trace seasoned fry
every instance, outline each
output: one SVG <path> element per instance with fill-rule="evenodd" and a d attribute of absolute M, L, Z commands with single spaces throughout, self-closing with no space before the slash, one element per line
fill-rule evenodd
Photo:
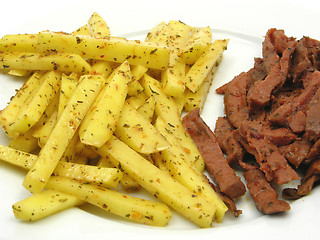
<path fill-rule="evenodd" d="M 166 46 L 160 44 L 115 38 L 105 39 L 98 39 L 87 36 L 74 36 L 65 34 L 61 34 L 49 32 L 40 32 L 38 38 L 38 51 L 45 53 L 50 53 L 54 49 L 59 52 L 78 54 L 81 56 L 98 60 L 103 60 L 121 63 L 127 60 L 130 64 L 137 65 L 142 65 L 149 68 L 163 69 L 168 66 L 170 52 Z"/>
<path fill-rule="evenodd" d="M 46 217 L 70 208 L 80 205 L 84 203 L 84 201 L 72 195 L 53 190 L 46 190 L 31 196 L 12 205 L 13 212 L 16 218 L 21 220 L 28 221 L 35 221 Z"/>
<path fill-rule="evenodd" d="M 85 118 L 81 124 L 79 131 L 80 141 L 86 144 L 99 147 L 105 143 L 111 136 L 115 130 L 118 122 L 123 104 L 124 104 L 127 93 L 127 85 L 131 79 L 131 75 L 130 68 L 128 62 L 124 62 L 115 72 L 110 81 L 107 85 L 101 92 L 95 102 L 94 102 Z"/>
<path fill-rule="evenodd" d="M 13 52 L 17 51 L 24 52 L 36 52 L 37 50 L 37 34 L 20 34 L 16 35 L 7 35 L 1 38 L 0 41 L 0 51 L 3 52 Z"/>
<path fill-rule="evenodd" d="M 48 189 L 53 189 L 70 194 L 101 208 L 102 209 L 112 213 L 129 220 L 140 222 L 144 224 L 156 226 L 166 226 L 172 215 L 171 211 L 165 204 L 158 202 L 138 198 L 104 188 L 66 178 L 58 177 L 52 177 L 47 184 Z"/>
<path fill-rule="evenodd" d="M 91 70 L 91 66 L 81 57 L 79 55 L 66 53 L 54 53 L 49 55 L 45 55 L 40 53 L 34 52 L 2 52 L 0 55 L 0 69 L 13 69 L 34 70 L 59 71 L 68 73 L 75 72 L 84 74 L 88 74 Z"/>
<path fill-rule="evenodd" d="M 96 12 L 95 11 L 89 19 L 88 22 L 91 33 L 95 38 L 109 38 L 110 36 L 110 31 L 109 27 L 103 18 Z"/>
<path fill-rule="evenodd" d="M 72 138 L 76 131 L 81 121 L 88 110 L 94 99 L 98 94 L 101 88 L 101 77 L 96 75 L 97 76 L 84 76 L 81 81 L 55 126 L 46 143 L 42 149 L 36 162 L 26 175 L 23 183 L 24 187 L 34 193 L 40 192 L 45 186 L 68 144 L 68 143 Z"/>

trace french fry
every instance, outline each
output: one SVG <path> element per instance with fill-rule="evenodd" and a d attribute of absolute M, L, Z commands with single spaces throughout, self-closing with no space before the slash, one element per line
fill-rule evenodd
<path fill-rule="evenodd" d="M 170 147 L 171 146 L 165 138 L 157 131 L 153 125 L 138 112 L 128 104 L 124 104 L 120 116 L 118 125 L 114 133 L 120 140 L 124 142 L 137 152 L 145 154 L 149 154 L 155 152 L 157 152 Z"/>
<path fill-rule="evenodd" d="M 13 69 L 9 70 L 8 74 L 14 76 L 20 77 L 24 77 L 31 76 L 33 73 L 33 71 L 20 69 Z"/>
<path fill-rule="evenodd" d="M 217 40 L 213 42 L 205 53 L 201 55 L 193 65 L 186 75 L 186 86 L 193 92 L 197 92 L 199 89 L 201 85 L 212 68 L 219 60 L 226 49 L 229 41 L 228 39 L 223 39 L 225 40 Z"/>
<path fill-rule="evenodd" d="M 114 62 L 122 63 L 126 61 L 133 65 L 142 65 L 149 68 L 164 69 L 168 66 L 169 57 L 170 53 L 168 48 L 161 44 L 121 39 L 117 38 L 103 39 L 98 39 L 87 36 L 74 36 L 65 34 L 61 34 L 49 32 L 40 32 L 38 38 L 38 51 L 45 53 L 50 53 L 53 49 L 58 52 L 78 54 L 84 57 L 99 60 L 113 61 Z"/>
<path fill-rule="evenodd" d="M 1 38 L 0 41 L 0 51 L 3 52 L 13 52 L 17 51 L 26 52 L 36 52 L 37 50 L 37 34 L 20 34 L 16 35 L 7 35 Z"/>
<path fill-rule="evenodd" d="M 24 187 L 34 193 L 40 192 L 45 186 L 52 173 L 72 138 L 94 99 L 97 96 L 101 89 L 102 81 L 100 76 L 96 75 L 92 76 L 88 75 L 82 77 L 81 81 L 70 99 L 68 104 L 58 120 L 45 145 L 41 150 L 38 158 L 36 162 L 28 172 L 23 183 Z"/>
<path fill-rule="evenodd" d="M 53 190 L 46 190 L 31 196 L 12 205 L 12 208 L 15 218 L 18 219 L 31 222 L 42 219 L 46 217 L 62 211 L 85 203 L 86 202 L 78 198 L 69 194 L 68 194 Z"/>
<path fill-rule="evenodd" d="M 109 27 L 103 18 L 96 12 L 94 12 L 89 19 L 88 22 L 91 33 L 95 38 L 109 38 L 110 36 L 110 31 Z"/>
<path fill-rule="evenodd" d="M 185 130 L 182 124 L 181 117 L 180 113 L 173 99 L 165 95 L 158 86 L 158 82 L 153 78 L 145 74 L 141 82 L 144 87 L 145 93 L 149 96 L 154 98 L 156 103 L 155 111 L 156 115 L 162 117 L 166 121 L 168 129 L 170 129 L 178 139 L 183 148 L 188 155 L 190 155 L 190 159 L 194 159 L 192 161 L 200 172 L 204 172 L 204 162 L 202 157 L 194 143 L 192 139 Z"/>
<path fill-rule="evenodd" d="M 216 221 L 221 222 L 223 218 L 225 213 L 228 209 L 224 203 L 200 172 L 195 168 L 193 164 L 190 164 L 190 160 L 187 160 L 187 157 L 181 146 L 177 144 L 177 138 L 169 131 L 168 131 L 166 123 L 160 118 L 158 118 L 155 124 L 158 131 L 165 136 L 172 146 L 171 148 L 161 151 L 161 155 L 163 159 L 163 162 L 169 171 L 171 175 L 175 179 L 195 193 L 201 195 L 208 201 L 212 204 L 216 206 Z"/>
<path fill-rule="evenodd" d="M 212 40 L 212 32 L 210 28 L 211 27 L 205 27 L 201 28 L 192 28 L 191 30 L 191 34 L 190 38 L 189 38 L 181 49 L 180 57 L 181 57 L 183 61 L 187 64 L 194 64 L 196 61 L 200 56 L 202 54 L 208 49 Z"/>
<path fill-rule="evenodd" d="M 16 120 L 17 116 L 18 113 L 24 108 L 26 101 L 32 97 L 33 96 L 33 92 L 40 86 L 42 74 L 38 72 L 35 72 L 23 85 L 18 91 L 15 96 L 11 99 L 10 103 L 0 112 L 0 124 L 6 133 L 6 134 L 11 135 L 7 132 L 7 128 Z"/>
<path fill-rule="evenodd" d="M 166 45 L 168 45 L 170 37 L 169 29 L 168 25 L 164 22 L 161 22 L 161 23 L 152 28 L 148 33 L 146 37 L 145 41 L 149 42 L 162 43 Z"/>
<path fill-rule="evenodd" d="M 182 185 L 169 176 L 133 150 L 124 143 L 113 136 L 106 144 L 99 148 L 97 150 L 102 157 L 107 156 L 111 156 L 118 160 L 124 170 L 143 187 L 155 197 L 158 198 L 181 214 L 201 227 L 205 228 L 210 227 L 213 221 L 216 209 L 204 199 Z"/>
<path fill-rule="evenodd" d="M 155 106 L 155 102 L 153 98 L 154 97 L 151 97 L 147 99 L 144 104 L 140 106 L 137 110 L 138 114 L 139 113 L 146 119 L 150 122 L 152 122 L 154 114 Z"/>
<path fill-rule="evenodd" d="M 141 92 L 143 92 L 143 88 L 139 82 L 138 80 L 139 80 L 148 69 L 148 68 L 141 65 L 134 65 L 136 66 L 131 66 L 132 79 L 128 85 L 128 94 L 129 96 L 133 96 L 138 94 Z"/>
<path fill-rule="evenodd" d="M 55 176 L 61 176 L 92 183 L 101 186 L 108 188 L 112 188 L 117 189 L 119 182 L 122 178 L 122 173 L 119 169 L 113 168 L 106 168 L 88 165 L 78 164 L 67 162 L 60 162 L 57 166 L 54 171 Z"/>
<path fill-rule="evenodd" d="M 115 72 L 107 86 L 105 86 L 91 107 L 88 113 L 82 123 L 79 130 L 79 134 L 81 142 L 85 144 L 99 147 L 105 143 L 109 139 L 113 133 L 115 131 L 118 119 L 119 119 L 121 110 L 126 98 L 127 94 L 127 85 L 131 78 L 130 66 L 129 66 L 128 62 L 124 62 Z"/>
<path fill-rule="evenodd" d="M 206 77 L 206 78 L 200 87 L 198 91 L 194 93 L 191 91 L 187 89 L 183 97 L 184 101 L 183 103 L 184 105 L 184 109 L 187 113 L 188 112 L 196 108 L 199 108 L 201 113 L 202 111 L 205 103 L 216 72 L 220 63 L 222 59 L 222 56 L 213 67 Z"/>
<path fill-rule="evenodd" d="M 90 65 L 81 57 L 79 55 L 66 53 L 53 53 L 49 55 L 45 55 L 37 52 L 2 52 L 0 55 L 0 69 L 13 69 L 34 70 L 59 71 L 68 73 L 73 72 L 81 73 L 86 74 L 90 73 L 91 69 Z"/>
<path fill-rule="evenodd" d="M 104 61 L 96 61 L 92 66 L 92 70 L 93 74 L 100 74 L 104 76 L 106 78 L 108 78 L 113 71 L 113 69 L 110 62 Z"/>
<path fill-rule="evenodd" d="M 47 184 L 47 188 L 56 190 L 70 194 L 101 208 L 102 209 L 117 215 L 126 219 L 149 225 L 158 226 L 166 226 L 171 218 L 172 214 L 168 206 L 163 203 L 142 199 L 100 187 L 82 182 L 60 177 L 52 177 Z"/>
<path fill-rule="evenodd" d="M 45 74 L 42 78 L 43 78 L 41 86 L 34 92 L 31 100 L 16 116 L 16 120 L 6 127 L 7 132 L 9 137 L 16 137 L 26 132 L 27 131 L 38 122 L 46 108 L 54 98 L 59 90 L 61 75 L 60 73 L 51 71 Z"/>

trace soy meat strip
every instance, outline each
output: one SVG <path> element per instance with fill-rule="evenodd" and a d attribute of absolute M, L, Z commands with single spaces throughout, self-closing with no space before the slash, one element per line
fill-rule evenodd
<path fill-rule="evenodd" d="M 261 169 L 264 173 L 268 181 L 274 181 L 276 184 L 281 185 L 290 182 L 291 180 L 295 180 L 300 179 L 298 175 L 290 166 L 285 158 L 281 153 L 276 145 L 271 142 L 268 137 L 263 134 L 263 130 L 264 126 L 260 123 L 255 121 L 248 121 L 246 122 L 242 122 L 239 132 L 243 139 L 245 139 L 249 147 L 248 151 L 255 156 L 255 158 Z"/>
<path fill-rule="evenodd" d="M 242 161 L 244 153 L 244 151 L 238 140 L 235 138 L 234 134 L 235 134 L 234 130 L 232 126 L 229 122 L 226 117 L 219 117 L 217 121 L 216 122 L 215 129 L 214 133 L 221 148 L 226 155 L 227 157 L 228 164 L 232 167 L 238 165 L 239 161 Z"/>
<path fill-rule="evenodd" d="M 277 194 L 275 190 L 268 181 L 265 177 L 262 171 L 258 169 L 255 169 L 244 172 L 244 176 L 247 183 L 248 191 L 249 189 L 250 194 L 254 201 L 258 210 L 265 214 L 273 214 L 290 210 L 290 206 L 287 202 L 283 200 L 279 200 Z"/>
<path fill-rule="evenodd" d="M 310 193 L 315 183 L 320 180 L 320 159 L 316 159 L 318 160 L 313 161 L 307 170 L 307 171 L 304 178 L 301 182 L 297 189 L 291 188 L 287 188 L 283 190 L 283 198 L 292 200 L 300 198 Z"/>
<path fill-rule="evenodd" d="M 191 136 L 198 148 L 205 162 L 207 171 L 212 177 L 219 187 L 221 192 L 225 194 L 233 200 L 237 199 L 245 194 L 246 190 L 245 186 L 240 179 L 235 173 L 233 169 L 229 165 L 225 158 L 217 140 L 214 134 L 199 115 L 199 110 L 198 108 L 189 112 L 183 119 L 183 124 L 185 128 Z"/>

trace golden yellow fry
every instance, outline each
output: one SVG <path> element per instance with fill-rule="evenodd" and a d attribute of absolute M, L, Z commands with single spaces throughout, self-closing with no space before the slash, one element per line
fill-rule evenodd
<path fill-rule="evenodd" d="M 168 44 L 170 40 L 170 36 L 169 29 L 168 25 L 164 22 L 162 22 L 151 29 L 148 33 L 146 37 L 145 41 L 150 42 L 160 43 L 164 44 L 168 46 Z"/>
<path fill-rule="evenodd" d="M 46 190 L 31 196 L 12 205 L 12 208 L 15 218 L 26 221 L 34 221 L 42 219 L 46 217 L 62 211 L 82 204 L 85 202 L 76 197 L 69 194 L 64 193 L 53 190 Z"/>
<path fill-rule="evenodd" d="M 96 38 L 109 38 L 110 36 L 110 31 L 109 27 L 103 18 L 96 12 L 94 12 L 91 16 L 88 21 L 89 27 L 91 31 L 92 36 L 93 36 Z"/>
<path fill-rule="evenodd" d="M 61 74 L 57 72 L 52 71 L 45 74 L 42 78 L 43 78 L 41 86 L 30 96 L 31 101 L 26 104 L 22 110 L 16 115 L 16 119 L 8 126 L 6 128 L 7 134 L 8 132 L 9 137 L 16 137 L 21 134 L 27 131 L 38 122 L 47 107 L 54 98 L 59 90 L 61 78 Z"/>
<path fill-rule="evenodd" d="M 36 52 L 37 50 L 37 34 L 19 34 L 17 35 L 7 35 L 0 39 L 0 51 L 3 52 L 13 52 L 17 51 L 26 52 Z"/>
<path fill-rule="evenodd" d="M 39 156 L 36 162 L 29 171 L 26 176 L 23 183 L 24 187 L 34 193 L 40 192 L 45 186 L 52 173 L 59 161 L 81 122 L 93 101 L 100 91 L 102 81 L 100 76 L 95 75 L 93 76 L 87 75 L 82 77 L 78 86 L 70 99 L 68 104 L 57 122 L 46 143 L 39 153 Z"/>
<path fill-rule="evenodd" d="M 212 43 L 206 52 L 202 54 L 192 66 L 191 68 L 186 75 L 186 86 L 193 92 L 197 92 L 214 65 L 217 63 L 226 49 L 229 41 L 228 39 L 223 39 L 225 40 L 217 40 Z"/>
<path fill-rule="evenodd" d="M 158 198 L 181 214 L 201 227 L 210 227 L 213 221 L 216 209 L 204 199 L 200 196 L 193 193 L 193 192 L 170 177 L 167 173 L 163 172 L 158 168 L 115 137 L 112 137 L 106 144 L 99 148 L 97 150 L 102 157 L 107 156 L 111 156 L 118 160 L 124 170 L 144 188 L 151 193 L 154 197 Z"/>
<path fill-rule="evenodd" d="M 86 183 L 61 177 L 52 177 L 47 184 L 48 189 L 53 189 L 73 195 L 102 209 L 117 215 L 126 219 L 149 225 L 158 226 L 166 226 L 171 218 L 172 214 L 168 206 L 162 203 L 143 199 L 131 196 L 118 192 Z"/>
<path fill-rule="evenodd" d="M 170 52 L 168 48 L 161 44 L 130 40 L 126 40 L 117 38 L 103 39 L 97 39 L 93 37 L 85 36 L 74 36 L 65 34 L 61 34 L 49 32 L 40 32 L 38 39 L 38 52 L 49 53 L 53 50 L 59 52 L 71 53 L 78 54 L 83 57 L 99 60 L 113 61 L 114 62 L 122 63 L 126 61 L 133 65 L 142 65 L 149 68 L 164 69 L 168 66 Z"/>
<path fill-rule="evenodd" d="M 157 131 L 153 125 L 138 112 L 136 110 L 126 103 L 123 107 L 121 113 L 119 120 L 118 125 L 114 133 L 120 140 L 124 142 L 137 152 L 145 154 L 149 154 L 155 152 L 161 151 L 171 146 L 165 138 Z"/>
<path fill-rule="evenodd" d="M 33 136 L 34 130 L 34 128 L 31 128 L 31 129 L 15 138 L 10 139 L 8 146 L 21 151 L 28 152 L 32 152 L 38 148 L 38 139 Z"/>
<path fill-rule="evenodd" d="M 113 168 L 107 168 L 88 165 L 78 164 L 67 162 L 60 162 L 57 166 L 54 171 L 55 176 L 61 176 L 92 183 L 101 186 L 108 188 L 112 188 L 117 189 L 119 182 L 122 178 L 122 173 L 119 169 Z"/>
<path fill-rule="evenodd" d="M 83 74 L 88 74 L 91 70 L 91 66 L 81 57 L 79 55 L 66 53 L 53 53 L 46 55 L 36 52 L 2 52 L 0 55 L 0 69 L 15 69 L 32 70 L 36 70 L 57 71 L 70 73 L 71 72 L 75 72 Z"/>
<path fill-rule="evenodd" d="M 117 125 L 118 120 L 120 116 L 121 110 L 126 98 L 127 94 L 127 85 L 131 78 L 130 66 L 129 66 L 128 62 L 124 62 L 120 67 L 116 69 L 114 74 L 108 84 L 104 87 L 94 103 L 92 105 L 88 113 L 82 123 L 79 130 L 79 134 L 81 142 L 85 144 L 94 146 L 99 147 L 105 143 L 111 136 L 115 130 Z"/>
<path fill-rule="evenodd" d="M 16 119 L 17 118 L 17 114 L 26 106 L 26 101 L 32 97 L 33 97 L 33 93 L 40 85 L 42 78 L 42 74 L 38 72 L 35 72 L 23 85 L 18 91 L 15 96 L 11 99 L 10 103 L 0 112 L 0 124 L 4 131 L 8 134 L 7 129 Z"/>

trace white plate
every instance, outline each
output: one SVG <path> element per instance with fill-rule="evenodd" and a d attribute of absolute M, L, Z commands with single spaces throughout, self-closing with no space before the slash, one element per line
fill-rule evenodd
<path fill-rule="evenodd" d="M 304 1 L 305 5 L 301 6 L 299 1 L 196 1 L 164 1 L 153 3 L 146 1 L 138 1 L 115 3 L 104 3 L 96 1 L 85 2 L 73 1 L 64 2 L 59 0 L 49 7 L 41 1 L 27 1 L 19 3 L 19 8 L 16 8 L 17 3 L 5 2 L 1 7 L 6 10 L 0 15 L 0 36 L 11 33 L 33 33 L 43 30 L 53 30 L 69 32 L 86 23 L 92 12 L 96 11 L 104 17 L 110 26 L 113 35 L 122 36 L 132 39 L 143 39 L 148 29 L 163 21 L 173 20 L 180 20 L 192 26 L 212 26 L 215 39 L 230 38 L 230 42 L 222 63 L 217 73 L 202 116 L 213 129 L 217 117 L 224 115 L 223 110 L 222 97 L 215 94 L 214 89 L 229 81 L 241 72 L 249 70 L 253 64 L 253 58 L 261 56 L 261 43 L 268 28 L 273 27 L 285 29 L 287 34 L 299 38 L 304 35 L 320 39 L 320 32 L 315 32 L 320 4 L 316 1 Z M 265 235 L 281 237 L 314 239 L 320 212 L 318 205 L 320 198 L 320 189 L 313 190 L 311 194 L 291 204 L 292 209 L 287 213 L 274 216 L 263 216 L 256 209 L 248 194 L 236 203 L 238 208 L 243 210 L 243 214 L 236 219 L 231 214 L 227 214 L 222 224 L 215 224 L 213 229 L 200 229 L 175 213 L 167 228 L 158 228 L 141 225 L 125 221 L 88 205 L 68 210 L 34 223 L 26 223 L 16 220 L 12 214 L 11 205 L 16 202 L 30 195 L 21 185 L 26 172 L 19 169 L 0 162 L 0 187 L 1 191 L 0 206 L 0 239 L 69 239 L 91 239 L 119 237 L 163 239 L 179 238 L 190 239 L 205 237 L 220 238 L 234 237 L 250 239 L 255 236 L 263 239 Z M 3 109 L 15 91 L 22 83 L 22 79 L 0 75 L 0 108 Z M 1 130 L 0 137 L 0 143 L 6 145 L 8 141 Z"/>

